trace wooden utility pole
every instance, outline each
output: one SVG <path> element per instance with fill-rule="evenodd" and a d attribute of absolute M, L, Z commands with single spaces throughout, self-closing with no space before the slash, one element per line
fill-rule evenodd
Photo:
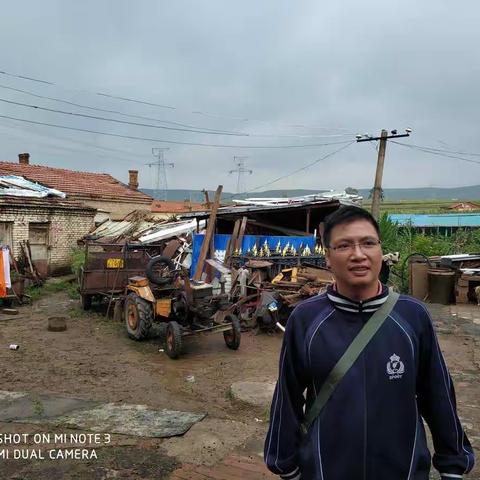
<path fill-rule="evenodd" d="M 384 164 L 385 155 L 388 132 L 386 130 L 382 130 L 380 138 L 375 179 L 372 198 L 371 213 L 374 218 L 378 221 L 379 217 L 381 196 L 382 188 L 382 183 Z"/>
<path fill-rule="evenodd" d="M 215 229 L 217 211 L 220 205 L 221 191 L 222 193 L 223 186 L 219 185 L 216 191 L 212 208 L 208 222 L 207 228 L 202 245 L 196 269 L 193 279 L 199 281 L 201 278 L 207 254 L 211 244 L 211 239 L 212 241 Z"/>
<path fill-rule="evenodd" d="M 357 135 L 357 142 L 376 141 L 380 141 L 378 152 L 377 165 L 376 170 L 375 181 L 373 190 L 371 212 L 372 216 L 378 221 L 380 214 L 380 205 L 382 190 L 382 182 L 384 163 L 387 139 L 394 138 L 408 137 L 412 131 L 411 129 L 407 128 L 405 134 L 397 134 L 397 130 L 392 130 L 390 136 L 387 130 L 382 129 L 380 137 L 376 137 Z"/>

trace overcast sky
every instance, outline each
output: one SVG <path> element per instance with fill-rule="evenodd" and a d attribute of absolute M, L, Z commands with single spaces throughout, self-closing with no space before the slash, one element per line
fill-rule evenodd
<path fill-rule="evenodd" d="M 0 99 L 68 112 L 152 125 L 156 128 L 123 124 L 29 108 L 0 101 L 0 115 L 15 118 L 113 134 L 149 138 L 143 141 L 30 124 L 0 117 L 1 159 L 16 161 L 18 152 L 30 152 L 32 163 L 79 170 L 105 172 L 127 182 L 129 168 L 139 169 L 140 187 L 155 188 L 155 169 L 145 164 L 154 161 L 152 147 L 168 147 L 165 158 L 176 165 L 167 171 L 169 188 L 213 189 L 221 183 L 226 191 L 236 191 L 235 156 L 246 156 L 245 165 L 254 172 L 243 176 L 248 190 L 300 188 L 317 189 L 370 188 L 373 183 L 376 161 L 376 141 L 349 145 L 357 133 L 378 136 L 381 129 L 413 129 L 412 137 L 398 140 L 409 145 L 427 146 L 470 161 L 448 158 L 388 143 L 383 188 L 474 185 L 480 183 L 480 28 L 480 3 L 476 0 L 465 0 L 461 4 L 435 0 L 346 1 L 338 2 L 260 0 L 236 2 L 223 0 L 171 1 L 34 0 L 4 3 L 0 20 L 0 71 L 47 81 L 52 85 L 0 74 Z M 97 111 L 21 93 L 5 86 L 86 106 L 122 112 L 136 117 Z M 341 151 L 275 183 L 268 184 L 344 147 Z M 169 130 L 157 127 L 186 128 L 170 122 L 175 122 L 206 133 Z M 274 147 L 317 144 L 308 148 L 239 148 L 243 146 Z M 101 93 L 157 104 L 150 105 L 97 95 Z M 231 146 L 217 147 L 161 143 L 163 141 Z M 215 130 L 237 135 L 217 135 Z"/>

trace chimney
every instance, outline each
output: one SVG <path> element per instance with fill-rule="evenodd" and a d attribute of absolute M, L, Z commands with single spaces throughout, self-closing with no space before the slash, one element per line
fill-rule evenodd
<path fill-rule="evenodd" d="M 139 185 L 138 180 L 138 170 L 129 170 L 129 185 L 128 183 L 129 188 L 133 190 L 137 190 Z"/>
<path fill-rule="evenodd" d="M 27 165 L 29 164 L 29 160 L 30 154 L 28 153 L 21 153 L 17 156 L 19 157 L 19 163 L 23 165 Z"/>

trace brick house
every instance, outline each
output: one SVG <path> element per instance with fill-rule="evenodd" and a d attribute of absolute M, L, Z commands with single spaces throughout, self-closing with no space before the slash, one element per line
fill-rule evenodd
<path fill-rule="evenodd" d="M 18 163 L 0 161 L 0 175 L 15 175 L 22 176 L 29 180 L 66 193 L 69 200 L 76 201 L 98 210 L 95 221 L 100 221 L 109 218 L 117 220 L 122 218 L 134 210 L 150 210 L 153 198 L 138 190 L 138 170 L 129 170 L 129 184 L 127 185 L 117 180 L 109 174 L 76 171 L 39 165 L 30 164 L 30 154 L 21 152 Z"/>
<path fill-rule="evenodd" d="M 33 262 L 39 273 L 43 276 L 50 274 L 69 272 L 70 268 L 72 250 L 77 244 L 77 240 L 90 231 L 94 224 L 95 209 L 79 203 L 45 193 L 44 197 L 28 196 L 36 193 L 35 188 L 36 184 L 29 182 L 25 182 L 25 189 L 18 188 L 13 192 L 10 183 L 15 177 L 0 177 L 0 244 L 9 246 L 15 258 L 19 258 L 21 254 L 20 242 L 29 241 Z M 29 189 L 29 183 L 33 186 Z"/>

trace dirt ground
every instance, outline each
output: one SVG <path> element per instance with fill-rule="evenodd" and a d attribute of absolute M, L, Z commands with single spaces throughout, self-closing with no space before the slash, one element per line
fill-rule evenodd
<path fill-rule="evenodd" d="M 182 478 L 182 464 L 189 463 L 214 466 L 230 454 L 259 459 L 267 425 L 265 419 L 267 412 L 245 407 L 233 402 L 228 393 L 230 385 L 237 381 L 274 381 L 277 373 L 277 361 L 282 338 L 280 333 L 275 335 L 243 333 L 241 348 L 235 352 L 226 348 L 221 333 L 187 340 L 183 356 L 174 362 L 167 357 L 158 338 L 136 343 L 127 338 L 123 325 L 104 317 L 101 310 L 87 314 L 79 310 L 78 304 L 61 291 L 22 308 L 17 316 L 0 315 L 0 390 L 60 394 L 89 400 L 143 404 L 156 409 L 169 409 L 208 413 L 207 418 L 199 424 L 194 435 L 165 440 L 113 434 L 111 444 L 97 448 L 98 460 L 0 460 L 0 478 L 21 480 L 46 479 L 157 479 Z M 480 309 L 475 306 L 445 306 L 431 305 L 431 309 L 436 317 L 440 341 L 456 386 L 459 413 L 474 447 L 480 447 L 480 412 L 478 407 L 480 395 Z M 0 433 L 45 432 L 45 426 L 0 422 Z M 68 329 L 64 332 L 47 332 L 47 318 L 58 315 L 68 316 Z M 185 478 L 229 478 L 222 475 L 203 473 L 190 474 Z M 256 476 L 247 474 L 244 478 L 270 478 L 267 472 L 257 472 Z M 199 449 L 193 444 L 195 437 L 205 440 Z M 7 349 L 10 343 L 20 344 L 20 349 L 15 351 Z M 479 467 L 468 478 L 480 479 Z"/>

